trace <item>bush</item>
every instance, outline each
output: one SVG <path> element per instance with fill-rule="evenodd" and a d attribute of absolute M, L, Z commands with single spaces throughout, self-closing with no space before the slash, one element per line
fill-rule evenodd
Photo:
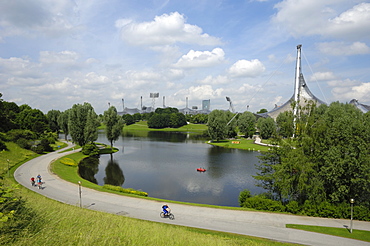
<path fill-rule="evenodd" d="M 321 203 L 320 204 L 318 207 L 318 212 L 317 210 L 318 216 L 322 217 L 331 218 L 338 218 L 340 217 L 338 213 L 337 212 L 337 207 L 334 205 L 329 203 L 329 202 L 326 201 Z"/>
<path fill-rule="evenodd" d="M 16 144 L 22 148 L 27 149 L 31 149 L 31 145 L 32 147 L 30 140 L 28 140 L 24 138 L 18 138 L 20 139 L 16 140 Z"/>
<path fill-rule="evenodd" d="M 81 152 L 85 155 L 86 155 L 92 156 L 99 155 L 99 151 L 98 147 L 94 144 L 87 144 L 82 147 L 82 151 Z"/>
<path fill-rule="evenodd" d="M 285 209 L 284 205 L 281 204 L 281 202 L 268 199 L 257 196 L 253 196 L 255 197 L 247 198 L 243 204 L 243 207 L 252 208 L 258 210 L 273 211 L 277 211 L 281 212 L 285 211 Z"/>
<path fill-rule="evenodd" d="M 7 148 L 6 144 L 2 141 L 0 139 L 0 151 L 5 150 L 7 150 Z"/>
<path fill-rule="evenodd" d="M 50 145 L 50 143 L 48 139 L 46 138 L 42 138 L 44 139 L 41 139 L 40 145 L 42 146 L 43 150 L 44 151 L 48 152 L 52 152 L 53 150 L 53 149 Z"/>
<path fill-rule="evenodd" d="M 315 204 L 309 200 L 306 200 L 303 205 L 301 210 L 300 214 L 304 215 L 313 216 L 318 216 L 317 212 L 317 208 Z"/>
<path fill-rule="evenodd" d="M 32 140 L 36 139 L 36 134 L 33 132 L 29 130 L 14 129 L 7 132 L 7 136 L 10 141 L 16 142 L 18 139 L 23 138 L 28 140 Z"/>
<path fill-rule="evenodd" d="M 139 191 L 129 188 L 124 188 L 119 186 L 109 185 L 105 184 L 104 186 L 103 184 L 103 188 L 110 190 L 116 191 L 124 193 L 133 194 L 141 196 L 148 196 L 148 194 L 147 192 Z"/>
<path fill-rule="evenodd" d="M 353 213 L 354 219 L 358 220 L 369 221 L 370 221 L 370 212 L 368 208 L 365 206 L 361 205 L 359 206 L 354 206 L 353 209 Z M 347 205 L 348 207 L 348 204 Z"/>
<path fill-rule="evenodd" d="M 299 205 L 297 201 L 288 201 L 290 202 L 286 205 L 286 209 L 288 213 L 289 212 L 293 214 L 297 214 L 299 211 L 300 210 Z"/>
<path fill-rule="evenodd" d="M 240 192 L 238 200 L 239 202 L 239 206 L 242 207 L 247 198 L 250 198 L 251 196 L 251 194 L 249 190 L 245 189 L 244 190 Z"/>
<path fill-rule="evenodd" d="M 31 150 L 36 153 L 39 154 L 43 154 L 44 150 L 43 146 L 39 145 L 35 145 L 31 147 Z"/>
<path fill-rule="evenodd" d="M 77 163 L 73 160 L 73 159 L 65 157 L 66 158 L 64 158 L 59 161 L 63 164 L 70 166 L 76 166 L 79 164 Z"/>

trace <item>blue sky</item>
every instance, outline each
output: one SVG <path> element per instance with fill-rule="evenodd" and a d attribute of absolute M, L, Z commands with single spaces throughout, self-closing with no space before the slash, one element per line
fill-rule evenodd
<path fill-rule="evenodd" d="M 262 108 L 271 109 L 286 102 L 293 95 L 296 46 L 302 44 L 302 70 L 309 88 L 318 98 L 329 103 L 334 101 L 347 102 L 355 98 L 361 103 L 370 105 L 370 2 L 357 0 L 284 0 L 280 1 L 266 0 L 189 0 L 185 1 L 157 0 L 105 0 L 74 1 L 68 0 L 1 0 L 0 5 L 0 90 L 4 100 L 28 105 L 46 112 L 52 109 L 64 111 L 77 103 L 90 102 L 98 114 L 107 109 L 109 103 L 121 111 L 123 98 L 126 108 L 140 107 L 140 96 L 144 106 L 151 106 L 150 92 L 159 92 L 159 97 L 155 102 L 155 107 L 162 107 L 164 96 L 166 106 L 184 108 L 188 97 L 188 107 L 201 106 L 202 100 L 211 99 L 211 109 L 229 109 L 225 96 L 230 97 L 236 110 L 242 112 L 248 109 L 254 113 Z"/>

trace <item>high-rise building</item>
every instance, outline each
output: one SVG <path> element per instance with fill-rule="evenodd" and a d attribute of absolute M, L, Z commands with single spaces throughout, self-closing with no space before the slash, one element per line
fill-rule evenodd
<path fill-rule="evenodd" d="M 210 99 L 206 100 L 203 100 L 202 103 L 202 110 L 210 110 Z"/>

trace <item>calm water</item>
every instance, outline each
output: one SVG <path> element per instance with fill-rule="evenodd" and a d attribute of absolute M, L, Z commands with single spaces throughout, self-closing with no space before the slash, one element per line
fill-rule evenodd
<path fill-rule="evenodd" d="M 241 190 L 248 189 L 254 194 L 260 193 L 264 190 L 255 186 L 255 180 L 250 176 L 256 173 L 254 165 L 258 162 L 258 152 L 221 148 L 205 144 L 203 140 L 197 140 L 185 133 L 155 132 L 146 132 L 139 135 L 126 134 L 113 144 L 121 151 L 111 155 L 102 155 L 97 159 L 88 160 L 90 168 L 80 168 L 83 177 L 100 185 L 111 184 L 148 192 L 151 197 L 198 203 L 228 206 L 238 206 L 238 197 Z M 104 133 L 100 133 L 97 142 L 109 144 Z M 202 173 L 195 171 L 198 167 L 207 168 L 206 172 Z"/>

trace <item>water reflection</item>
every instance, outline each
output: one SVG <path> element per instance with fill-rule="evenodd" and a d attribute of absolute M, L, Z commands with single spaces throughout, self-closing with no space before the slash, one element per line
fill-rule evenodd
<path fill-rule="evenodd" d="M 84 158 L 79 164 L 79 166 L 78 171 L 80 176 L 85 179 L 96 184 L 99 184 L 94 176 L 98 173 L 99 169 L 99 158 L 97 157 L 86 157 L 88 158 Z"/>
<path fill-rule="evenodd" d="M 102 155 L 98 160 L 100 168 L 96 168 L 96 160 L 91 171 L 83 171 L 90 177 L 95 174 L 93 178 L 99 185 L 110 184 L 141 190 L 148 192 L 149 196 L 166 199 L 199 203 L 230 206 L 238 206 L 238 198 L 240 190 L 249 189 L 253 195 L 264 191 L 255 185 L 252 177 L 256 172 L 254 165 L 258 163 L 257 152 L 222 148 L 206 144 L 204 139 L 197 140 L 197 136 L 192 134 L 163 132 L 137 132 L 133 133 L 127 133 L 114 144 L 120 151 L 112 155 Z M 99 133 L 98 142 L 110 144 L 103 133 Z M 204 173 L 200 173 L 195 170 L 201 166 L 208 170 Z"/>
<path fill-rule="evenodd" d="M 118 163 L 118 162 L 113 159 L 113 155 L 111 153 L 110 155 L 110 159 L 106 168 L 105 169 L 106 176 L 104 178 L 104 183 L 107 184 L 118 186 L 122 186 L 125 180 L 125 178 L 123 172 Z"/>

